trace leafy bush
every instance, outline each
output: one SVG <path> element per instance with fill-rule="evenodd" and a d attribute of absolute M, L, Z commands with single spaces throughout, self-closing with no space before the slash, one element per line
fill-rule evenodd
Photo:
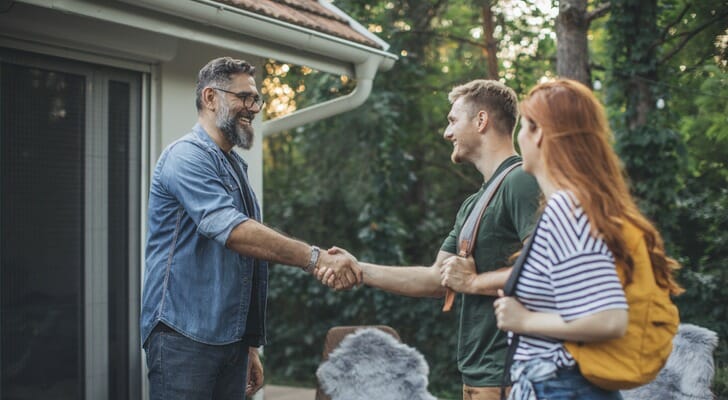
<path fill-rule="evenodd" d="M 316 369 L 321 360 L 324 339 L 328 330 L 335 326 L 358 325 L 389 325 L 398 331 L 404 343 L 416 348 L 424 355 L 430 367 L 430 391 L 440 393 L 458 393 L 461 385 L 455 357 L 456 341 L 456 313 L 441 313 L 442 300 L 405 298 L 364 287 L 345 292 L 332 292 L 301 271 L 288 268 L 274 267 L 275 271 L 271 274 L 269 314 L 269 344 L 265 349 L 266 364 L 272 366 L 267 370 L 274 375 L 273 379 L 290 380 L 314 386 Z"/>
<path fill-rule="evenodd" d="M 713 384 L 712 389 L 715 396 L 717 400 L 724 400 L 728 399 L 728 365 L 725 364 L 717 366 Z"/>

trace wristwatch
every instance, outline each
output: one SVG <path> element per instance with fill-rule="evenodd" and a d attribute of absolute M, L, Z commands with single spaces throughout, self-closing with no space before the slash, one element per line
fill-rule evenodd
<path fill-rule="evenodd" d="M 304 270 L 309 273 L 312 274 L 317 264 L 319 258 L 320 252 L 320 248 L 316 246 L 311 246 L 311 253 L 309 263 L 305 266 Z"/>

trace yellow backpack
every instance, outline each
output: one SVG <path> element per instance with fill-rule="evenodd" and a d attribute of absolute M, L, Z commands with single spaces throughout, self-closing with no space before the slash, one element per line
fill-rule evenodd
<path fill-rule="evenodd" d="M 656 283 L 649 255 L 642 231 L 630 223 L 625 223 L 623 229 L 624 237 L 634 264 L 633 281 L 625 287 L 624 265 L 617 264 L 617 273 L 623 285 L 629 309 L 629 320 L 626 334 L 621 338 L 591 343 L 565 342 L 565 347 L 577 362 L 580 371 L 585 378 L 599 387 L 610 390 L 628 389 L 643 385 L 653 380 L 665 364 L 672 350 L 672 341 L 678 329 L 679 317 L 677 307 L 672 303 L 668 290 L 660 287 Z"/>

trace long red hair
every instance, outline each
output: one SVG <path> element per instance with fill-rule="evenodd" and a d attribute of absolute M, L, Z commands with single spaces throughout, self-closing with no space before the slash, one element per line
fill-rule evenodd
<path fill-rule="evenodd" d="M 673 277 L 673 272 L 680 267 L 679 263 L 665 254 L 663 240 L 654 226 L 639 210 L 629 191 L 620 161 L 612 147 L 612 136 L 603 107 L 591 91 L 581 83 L 571 80 L 562 79 L 540 84 L 533 88 L 519 106 L 521 115 L 531 122 L 533 129 L 540 127 L 543 135 L 541 145 L 542 160 L 548 178 L 558 187 L 574 193 L 584 210 L 596 234 L 600 235 L 614 255 L 616 261 L 626 266 L 627 283 L 631 282 L 633 271 L 633 263 L 621 231 L 622 221 L 629 221 L 643 232 L 658 285 L 669 290 L 671 294 L 679 294 L 684 291 Z"/>

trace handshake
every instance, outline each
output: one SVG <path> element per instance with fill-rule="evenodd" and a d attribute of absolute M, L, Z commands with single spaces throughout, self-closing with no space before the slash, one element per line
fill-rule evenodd
<path fill-rule="evenodd" d="M 365 262 L 360 262 L 346 250 L 337 247 L 333 247 L 325 251 L 319 250 L 318 259 L 312 258 L 312 263 L 304 269 L 323 284 L 335 290 L 346 290 L 365 283 L 369 286 L 397 294 L 415 297 L 438 297 L 444 295 L 447 288 L 459 293 L 496 295 L 496 289 L 503 286 L 510 273 L 510 268 L 503 268 L 494 272 L 483 287 L 483 282 L 478 280 L 478 274 L 473 257 L 460 257 L 441 251 L 432 267 L 420 266 L 406 267 L 377 265 Z M 479 293 L 481 289 L 486 291 Z"/>
<path fill-rule="evenodd" d="M 363 283 L 363 272 L 356 258 L 347 251 L 337 247 L 333 247 L 325 251 L 321 251 L 319 258 L 314 268 L 309 271 L 313 275 L 323 284 L 335 290 L 346 290 Z"/>

